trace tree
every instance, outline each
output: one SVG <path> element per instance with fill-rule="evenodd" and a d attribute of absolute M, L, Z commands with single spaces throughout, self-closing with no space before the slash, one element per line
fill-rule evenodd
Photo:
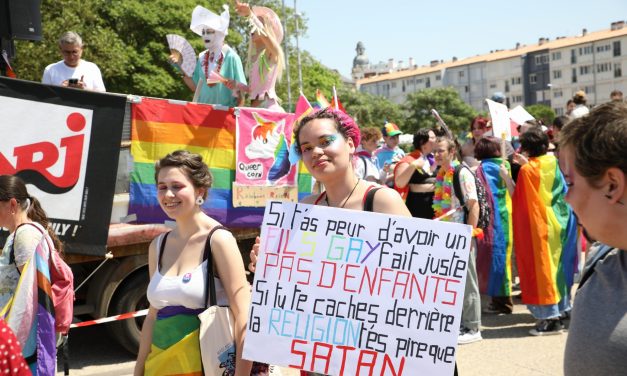
<path fill-rule="evenodd" d="M 525 107 L 527 111 L 531 115 L 537 120 L 541 120 L 544 124 L 548 125 L 552 123 L 556 116 L 554 110 L 549 106 L 541 104 L 536 104 Z"/>
<path fill-rule="evenodd" d="M 476 115 L 476 111 L 469 105 L 462 101 L 457 91 L 449 87 L 445 88 L 431 88 L 422 90 L 408 95 L 403 107 L 406 113 L 405 132 L 414 132 L 421 128 L 435 126 L 435 120 L 431 113 L 431 109 L 436 109 L 445 122 L 454 134 L 468 130 L 470 122 Z"/>
<path fill-rule="evenodd" d="M 348 113 L 355 118 L 360 127 L 382 127 L 387 121 L 395 123 L 402 129 L 404 129 L 405 117 L 400 105 L 395 104 L 383 97 L 370 94 L 347 88 L 341 88 L 338 93 L 338 97 Z"/>
<path fill-rule="evenodd" d="M 64 32 L 70 30 L 77 32 L 83 38 L 85 45 L 84 58 L 95 63 L 100 67 L 108 91 L 113 92 L 190 100 L 192 94 L 166 60 L 169 54 L 165 38 L 168 33 L 183 35 L 199 53 L 204 48 L 202 40 L 189 29 L 192 9 L 199 3 L 195 0 L 43 0 L 41 6 L 43 37 L 42 42 L 16 41 L 17 56 L 14 62 L 19 78 L 40 82 L 45 66 L 60 59 L 57 44 L 58 37 Z M 236 15 L 231 7 L 231 20 L 226 42 L 235 47 L 244 61 L 247 55 L 248 20 Z M 223 0 L 205 0 L 202 5 L 219 14 L 222 10 Z M 281 14 L 280 2 L 276 0 L 261 0 L 256 5 L 267 5 Z M 287 30 L 295 30 L 290 25 L 294 22 L 291 17 Z M 287 8 L 288 17 L 293 13 L 293 9 Z M 306 29 L 304 23 L 301 28 Z"/>

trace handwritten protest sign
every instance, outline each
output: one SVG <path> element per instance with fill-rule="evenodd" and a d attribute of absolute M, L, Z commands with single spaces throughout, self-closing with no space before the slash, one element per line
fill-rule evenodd
<path fill-rule="evenodd" d="M 487 99 L 486 99 L 489 109 L 491 119 L 492 123 L 493 133 L 494 137 L 503 138 L 507 140 L 511 140 L 512 134 L 510 118 L 509 111 L 506 105 Z"/>
<path fill-rule="evenodd" d="M 233 207 L 265 207 L 266 202 L 269 200 L 285 200 L 294 202 L 298 202 L 298 187 L 286 186 L 246 186 L 233 182 Z"/>
<path fill-rule="evenodd" d="M 472 228 L 464 225 L 286 202 L 270 201 L 266 207 L 261 233 L 261 241 L 243 357 L 278 365 L 335 375 L 449 375 L 453 374 Z"/>

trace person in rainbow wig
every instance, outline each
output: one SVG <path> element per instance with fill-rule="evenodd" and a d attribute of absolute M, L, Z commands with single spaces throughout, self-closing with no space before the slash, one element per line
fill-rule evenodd
<path fill-rule="evenodd" d="M 512 200 L 514 244 L 523 302 L 538 321 L 530 333 L 535 336 L 557 334 L 562 334 L 564 326 L 560 317 L 567 315 L 571 308 L 570 301 L 570 290 L 573 284 L 577 263 L 577 236 L 576 221 L 571 208 L 565 201 L 567 187 L 555 156 L 547 154 L 550 139 L 539 127 L 532 127 L 520 136 L 521 150 L 529 160 L 521 167 Z"/>
<path fill-rule="evenodd" d="M 248 18 L 251 28 L 251 36 L 248 53 L 249 77 L 250 83 L 248 93 L 253 107 L 262 107 L 272 110 L 284 112 L 283 108 L 279 105 L 280 100 L 275 90 L 275 85 L 282 75 L 285 58 L 281 45 L 284 35 L 284 31 L 279 18 L 271 8 L 256 6 L 251 8 L 249 4 L 236 1 L 236 10 L 239 15 Z"/>

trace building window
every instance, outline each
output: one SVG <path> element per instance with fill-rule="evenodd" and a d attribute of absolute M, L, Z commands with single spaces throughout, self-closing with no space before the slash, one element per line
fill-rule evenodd
<path fill-rule="evenodd" d="M 396 88 L 396 82 L 392 82 L 391 84 L 391 88 L 393 89 Z"/>
<path fill-rule="evenodd" d="M 438 81 L 442 80 L 441 79 L 441 75 L 439 74 L 435 76 L 435 80 Z"/>
<path fill-rule="evenodd" d="M 576 68 L 572 68 L 572 77 L 571 75 L 572 79 L 571 82 L 574 83 L 578 82 L 577 81 L 577 70 Z"/>
<path fill-rule="evenodd" d="M 555 108 L 554 110 L 557 116 L 562 116 L 564 113 L 564 109 L 562 108 Z"/>
<path fill-rule="evenodd" d="M 461 78 L 463 78 L 465 76 L 465 72 L 463 71 L 459 71 L 458 73 L 458 77 Z"/>
<path fill-rule="evenodd" d="M 426 88 L 430 88 L 431 84 L 430 86 L 430 79 L 428 76 L 425 80 L 425 86 Z"/>
<path fill-rule="evenodd" d="M 614 64 L 614 77 L 616 77 L 617 78 L 622 76 L 622 68 L 620 63 L 616 64 Z"/>
<path fill-rule="evenodd" d="M 553 73 L 553 79 L 559 79 L 562 77 L 562 73 L 561 70 L 554 70 Z"/>
<path fill-rule="evenodd" d="M 467 85 L 464 86 L 465 93 L 468 93 L 469 91 L 469 86 Z"/>
<path fill-rule="evenodd" d="M 496 83 L 492 83 L 491 85 L 490 83 L 490 89 L 494 89 L 498 86 L 497 85 Z"/>
<path fill-rule="evenodd" d="M 571 64 L 575 64 L 577 60 L 576 55 L 576 49 L 572 49 L 571 52 Z"/>
<path fill-rule="evenodd" d="M 616 41 L 614 42 L 613 43 L 613 55 L 614 57 L 619 56 L 621 56 L 621 41 Z"/>
<path fill-rule="evenodd" d="M 555 98 L 559 98 L 563 96 L 562 90 L 556 90 L 554 91 L 553 92 L 553 97 Z"/>
<path fill-rule="evenodd" d="M 560 60 L 561 58 L 561 52 L 553 52 L 551 55 L 551 59 L 554 60 Z"/>
<path fill-rule="evenodd" d="M 594 51 L 593 50 L 592 46 L 587 46 L 585 47 L 580 47 L 579 50 L 579 55 L 585 55 L 590 54 Z"/>
<path fill-rule="evenodd" d="M 595 90 L 594 86 L 585 86 L 584 89 L 585 93 L 588 94 L 593 94 L 595 92 L 594 88 Z"/>
<path fill-rule="evenodd" d="M 504 83 L 505 88 L 505 92 L 507 93 L 511 90 L 510 89 L 509 81 L 505 80 Z"/>
<path fill-rule="evenodd" d="M 611 63 L 604 63 L 600 64 L 597 64 L 597 73 L 607 72 L 611 71 Z"/>
<path fill-rule="evenodd" d="M 589 74 L 591 70 L 589 65 L 585 66 L 581 66 L 579 67 L 579 71 L 580 75 L 585 75 Z"/>
<path fill-rule="evenodd" d="M 536 74 L 530 74 L 529 76 L 529 80 L 530 84 L 536 84 L 537 80 Z"/>
<path fill-rule="evenodd" d="M 540 55 L 536 55 L 535 58 L 535 65 L 540 65 L 547 64 L 548 62 L 548 54 L 544 54 Z"/>
<path fill-rule="evenodd" d="M 603 52 L 611 50 L 611 45 L 609 44 L 605 44 L 607 45 L 597 46 L 597 52 Z"/>

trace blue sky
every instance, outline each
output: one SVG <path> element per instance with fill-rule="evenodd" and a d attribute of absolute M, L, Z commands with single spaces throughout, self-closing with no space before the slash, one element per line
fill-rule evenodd
<path fill-rule="evenodd" d="M 362 40 L 371 63 L 386 61 L 390 58 L 407 62 L 409 57 L 413 57 L 415 64 L 424 65 L 433 60 L 449 60 L 454 56 L 461 58 L 487 53 L 491 50 L 514 48 L 516 43 L 527 44 L 537 43 L 539 37 L 547 37 L 552 40 L 559 36 L 572 36 L 580 34 L 583 28 L 593 31 L 608 29 L 612 21 L 627 20 L 627 0 L 598 0 L 587 2 L 579 0 L 529 0 L 522 2 L 476 0 L 472 1 L 452 0 L 426 1 L 418 0 L 297 0 L 297 10 L 309 19 L 307 35 L 300 37 L 300 47 L 310 52 L 326 66 L 339 70 L 345 76 L 349 78 L 357 42 Z M 286 5 L 293 6 L 294 0 L 285 0 Z"/>

